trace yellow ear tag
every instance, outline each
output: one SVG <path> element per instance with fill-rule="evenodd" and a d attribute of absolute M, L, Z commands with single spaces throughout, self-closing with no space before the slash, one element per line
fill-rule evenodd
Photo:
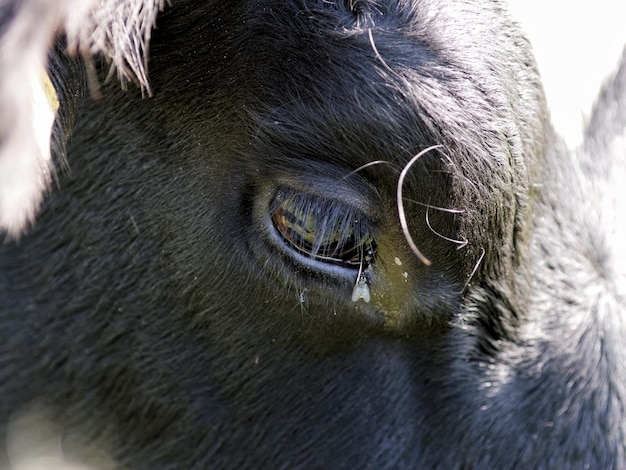
<path fill-rule="evenodd" d="M 56 113 L 60 105 L 56 91 L 52 83 L 48 74 L 45 70 L 42 70 L 40 77 L 41 86 L 47 101 L 50 109 L 52 113 Z"/>
<path fill-rule="evenodd" d="M 52 131 L 55 117 L 60 105 L 57 94 L 49 77 L 43 66 L 39 71 L 34 70 L 31 80 L 32 120 L 33 140 L 38 150 L 42 165 L 45 162 L 49 162 L 51 158 L 51 148 L 50 150 Z"/>

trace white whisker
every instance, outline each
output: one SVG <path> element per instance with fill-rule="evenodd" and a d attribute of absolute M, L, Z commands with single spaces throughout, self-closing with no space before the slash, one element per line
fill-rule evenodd
<path fill-rule="evenodd" d="M 397 201 L 398 213 L 402 230 L 406 240 L 411 249 L 424 265 L 429 266 L 431 265 L 430 260 L 423 255 L 414 242 L 409 231 L 405 213 L 402 193 L 404 180 L 408 172 L 415 162 L 427 153 L 435 149 L 442 148 L 442 145 L 438 144 L 439 145 L 434 145 L 423 150 L 413 157 L 402 170 L 398 179 L 397 190 Z"/>
<path fill-rule="evenodd" d="M 401 78 L 403 78 L 387 64 L 380 54 L 375 44 L 373 36 L 372 31 L 369 27 L 368 30 L 368 34 L 370 42 L 372 49 L 373 50 L 376 57 L 389 72 Z"/>
<path fill-rule="evenodd" d="M 372 166 L 380 164 L 391 164 L 390 162 L 382 160 L 376 160 L 363 165 L 357 168 L 346 175 L 342 178 L 344 180 L 356 173 L 365 169 Z"/>
<path fill-rule="evenodd" d="M 411 202 L 422 206 L 431 209 L 438 210 L 444 212 L 456 214 L 460 214 L 465 212 L 465 210 L 458 209 L 446 208 L 429 204 L 421 202 L 416 200 L 410 199 L 405 199 L 405 201 Z"/>
<path fill-rule="evenodd" d="M 434 234 L 443 239 L 450 242 L 454 243 L 458 245 L 457 249 L 460 249 L 466 246 L 469 242 L 470 241 L 466 239 L 462 240 L 456 240 L 445 236 L 434 230 L 430 223 L 428 213 L 428 209 L 426 212 L 426 222 L 428 227 Z"/>
<path fill-rule="evenodd" d="M 471 280 L 477 271 L 486 253 L 486 250 L 482 247 L 481 246 L 482 253 L 474 267 L 464 286 L 463 287 L 462 292 L 466 290 L 469 285 Z"/>

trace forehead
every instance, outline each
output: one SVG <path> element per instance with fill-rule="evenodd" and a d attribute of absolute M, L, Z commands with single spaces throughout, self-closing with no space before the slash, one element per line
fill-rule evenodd
<path fill-rule="evenodd" d="M 352 166 L 366 164 L 375 157 L 390 160 L 408 158 L 438 139 L 429 109 L 430 102 L 444 81 L 453 79 L 451 72 L 412 26 L 408 19 L 398 13 L 395 29 L 391 27 L 392 20 L 377 13 L 371 14 L 385 19 L 383 28 L 370 17 L 365 28 L 361 20 L 352 13 L 344 10 L 331 14 L 320 9 L 316 11 L 297 12 L 284 9 L 267 19 L 255 18 L 250 39 L 245 45 L 249 59 L 242 66 L 246 72 L 242 78 L 248 91 L 247 99 L 258 128 L 257 136 L 261 142 L 279 144 L 295 154 L 306 155 L 310 160 L 318 157 L 340 161 L 347 159 Z"/>
<path fill-rule="evenodd" d="M 206 120 L 222 119 L 242 122 L 249 126 L 242 137 L 254 139 L 245 155 L 258 164 L 279 162 L 283 165 L 295 161 L 331 161 L 351 171 L 375 160 L 395 161 L 400 168 L 422 149 L 442 143 L 462 179 L 486 179 L 492 166 L 506 170 L 513 161 L 523 162 L 524 144 L 533 142 L 537 126 L 518 126 L 522 122 L 534 120 L 542 100 L 533 83 L 538 79 L 525 44 L 498 34 L 507 18 L 494 10 L 494 2 L 378 1 L 315 2 L 266 0 L 251 2 L 205 2 L 191 1 L 175 4 L 160 18 L 151 55 L 151 78 L 169 89 L 170 100 L 181 102 L 182 87 L 189 91 L 184 97 L 185 108 L 172 104 L 191 116 L 189 109 L 203 113 Z M 184 69 L 172 70 L 170 64 L 181 55 L 189 58 Z"/>

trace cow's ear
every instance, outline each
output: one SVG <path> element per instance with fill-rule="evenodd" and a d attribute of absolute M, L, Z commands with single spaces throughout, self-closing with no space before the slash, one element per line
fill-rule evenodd
<path fill-rule="evenodd" d="M 110 63 L 123 85 L 132 80 L 150 94 L 147 76 L 147 53 L 150 36 L 158 12 L 164 5 L 164 0 L 7 0 L 0 8 L 0 233 L 7 233 L 13 237 L 18 237 L 33 220 L 50 183 L 53 170 L 50 149 L 54 118 L 59 107 L 59 103 L 47 73 L 47 59 L 56 37 L 64 33 L 68 51 L 84 57 L 99 54 Z"/>
<path fill-rule="evenodd" d="M 55 36 L 63 24 L 63 7 L 51 2 L 42 2 L 13 0 L 0 9 L 0 230 L 17 237 L 28 223 L 32 221 L 50 181 L 51 169 L 50 143 L 53 121 L 59 103 L 46 72 L 46 57 Z"/>

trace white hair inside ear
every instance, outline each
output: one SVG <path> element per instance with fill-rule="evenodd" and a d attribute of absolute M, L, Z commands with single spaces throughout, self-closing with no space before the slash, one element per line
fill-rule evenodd
<path fill-rule="evenodd" d="M 0 18 L 3 25 L 3 33 L 0 37 L 0 230 L 8 231 L 10 235 L 17 236 L 28 221 L 33 219 L 50 179 L 50 139 L 52 127 L 49 106 L 38 110 L 44 88 L 39 79 L 48 49 L 62 20 L 62 15 L 58 8 L 39 0 L 25 0 L 12 4 L 16 14 L 11 18 Z"/>
<path fill-rule="evenodd" d="M 2 140 L 0 151 L 0 227 L 8 231 L 10 235 L 17 236 L 27 220 L 32 220 L 50 180 L 51 168 L 51 156 L 50 149 L 53 123 L 59 106 L 58 100 L 52 84 L 42 65 L 29 69 L 29 77 L 18 87 L 12 87 L 19 90 L 13 98 L 2 98 L 2 105 L 7 107 L 7 101 L 13 102 L 13 106 L 9 105 L 8 109 L 14 108 L 13 121 L 9 123 L 6 115 L 4 120 L 4 129 L 0 129 Z"/>

